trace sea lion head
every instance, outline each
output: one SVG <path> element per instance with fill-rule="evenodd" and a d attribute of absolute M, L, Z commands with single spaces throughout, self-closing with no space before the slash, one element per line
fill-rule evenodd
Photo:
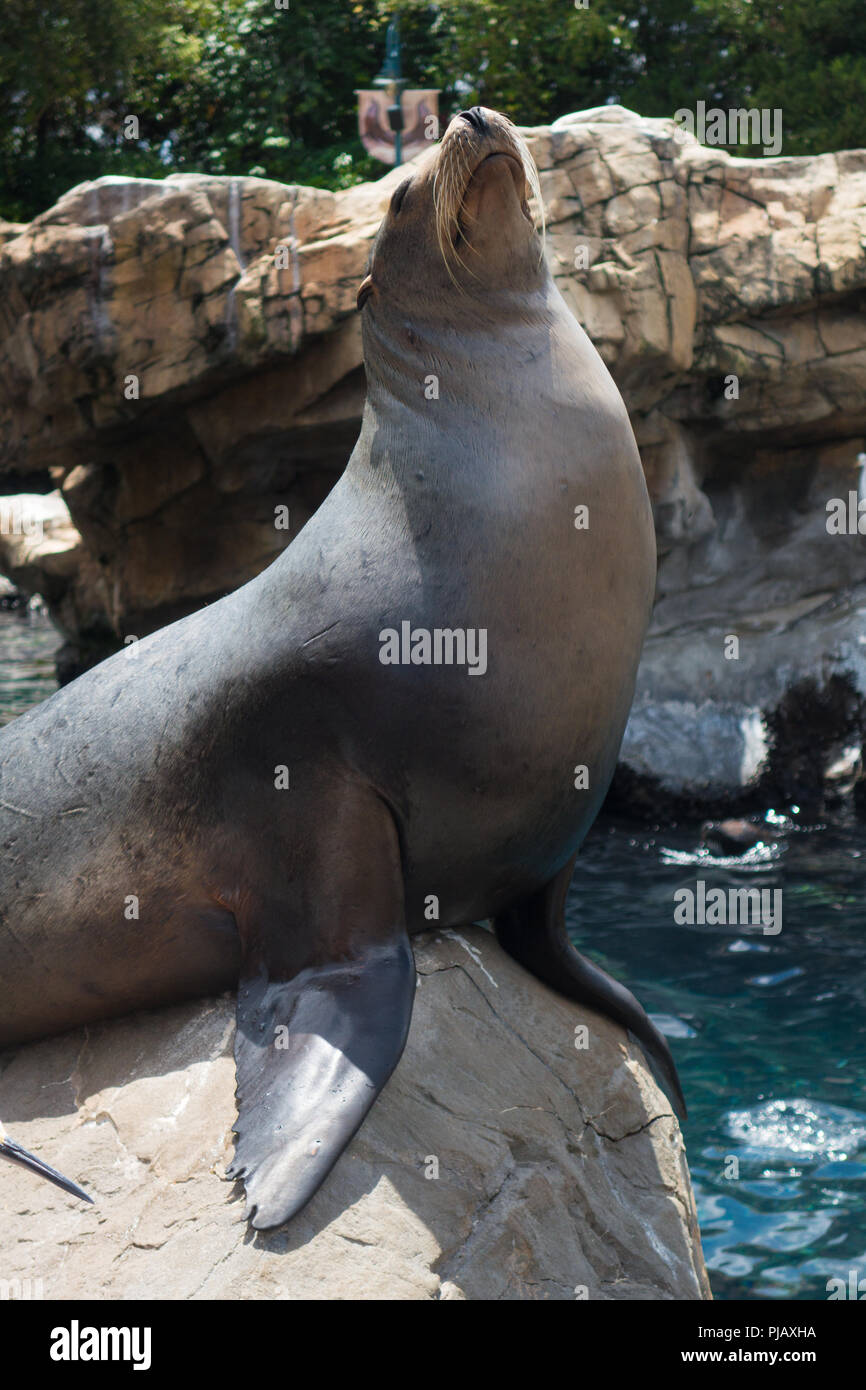
<path fill-rule="evenodd" d="M 532 292 L 546 276 L 541 244 L 528 203 L 532 194 L 541 207 L 537 170 L 524 141 L 508 117 L 480 106 L 454 116 L 441 142 L 414 164 L 396 190 L 373 246 L 369 270 L 358 291 L 358 307 L 366 306 L 374 318 L 393 310 L 418 312 L 419 302 L 435 309 L 466 307 L 466 301 L 498 291 Z"/>

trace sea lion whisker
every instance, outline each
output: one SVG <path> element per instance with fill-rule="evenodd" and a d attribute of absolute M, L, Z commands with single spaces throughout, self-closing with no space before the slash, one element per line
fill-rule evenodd
<path fill-rule="evenodd" d="M 465 288 L 459 283 L 452 270 L 449 254 L 466 270 L 467 274 L 471 273 L 456 252 L 456 241 L 462 236 L 459 220 L 459 209 L 454 211 L 454 202 L 457 183 L 453 160 L 448 158 L 434 173 L 433 195 L 436 237 L 442 259 L 452 283 L 461 293 L 466 294 Z M 439 182 L 440 172 L 442 176 L 442 188 Z M 445 153 L 450 156 L 450 145 Z"/>
<path fill-rule="evenodd" d="M 546 240 L 546 217 L 544 203 L 541 191 L 539 171 L 526 141 L 517 129 L 513 127 L 516 150 L 521 162 L 531 196 L 535 201 L 541 221 L 540 236 L 539 262 L 543 257 Z"/>
<path fill-rule="evenodd" d="M 26 1169 L 44 1178 L 56 1186 L 85 1202 L 92 1204 L 93 1200 L 85 1190 L 46 1163 L 42 1159 L 23 1148 L 6 1133 L 0 1124 L 0 1157 Z"/>

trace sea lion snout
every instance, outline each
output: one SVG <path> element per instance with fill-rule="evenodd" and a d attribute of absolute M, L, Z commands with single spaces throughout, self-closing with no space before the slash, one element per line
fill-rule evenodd
<path fill-rule="evenodd" d="M 527 200 L 532 193 L 543 214 L 537 169 L 523 137 L 506 115 L 480 106 L 459 112 L 449 123 L 433 164 L 435 221 L 438 245 L 447 265 L 462 265 L 461 248 L 466 245 L 479 254 L 464 266 L 470 279 L 488 278 L 487 271 L 499 282 L 512 266 L 531 251 L 535 234 Z M 535 260 L 539 260 L 541 248 L 536 244 Z M 517 202 L 510 197 L 512 184 Z"/>
<path fill-rule="evenodd" d="M 388 319 L 396 319 L 389 332 L 403 333 L 399 326 L 407 315 L 456 323 L 472 320 L 472 302 L 491 293 L 530 293 L 542 283 L 543 249 L 529 204 L 532 196 L 544 220 L 538 173 L 525 139 L 507 116 L 478 105 L 457 114 L 450 121 L 440 143 L 406 169 L 399 183 L 395 174 L 389 204 L 373 246 L 367 271 L 357 291 L 357 307 L 364 310 L 365 331 L 374 332 Z"/>

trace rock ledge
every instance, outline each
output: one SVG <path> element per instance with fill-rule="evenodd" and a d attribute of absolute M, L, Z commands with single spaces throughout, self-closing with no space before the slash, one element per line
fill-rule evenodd
<path fill-rule="evenodd" d="M 0 1173 L 0 1233 L 6 1281 L 27 1281 L 49 1299 L 554 1299 L 649 1300 L 709 1298 L 682 1138 L 666 1101 L 621 1030 L 553 995 L 506 956 L 489 933 L 477 927 L 459 934 L 432 934 L 415 943 L 419 980 L 411 1034 L 402 1062 L 357 1136 L 309 1207 L 284 1229 L 250 1236 L 245 1228 L 240 1188 L 222 1181 L 234 1120 L 233 998 L 226 996 L 135 1016 L 19 1049 L 0 1057 L 0 1112 L 13 1135 L 89 1188 L 97 1203 L 90 1209 L 16 1168 Z M 575 1050 L 575 1026 L 589 1025 L 589 1049 Z"/>

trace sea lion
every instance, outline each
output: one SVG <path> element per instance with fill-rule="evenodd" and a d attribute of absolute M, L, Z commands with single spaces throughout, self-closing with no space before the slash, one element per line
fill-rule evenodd
<path fill-rule="evenodd" d="M 266 1229 L 292 1217 L 320 1185 L 397 1064 L 409 1029 L 415 983 L 410 934 L 490 918 L 504 947 L 546 983 L 630 1027 L 658 1064 L 680 1107 L 683 1100 L 667 1045 L 630 993 L 574 951 L 565 934 L 563 908 L 575 854 L 606 793 L 625 725 L 654 591 L 655 543 L 647 490 L 626 409 L 604 365 L 552 282 L 526 200 L 537 176 L 521 137 L 505 117 L 480 107 L 461 114 L 394 192 L 360 290 L 368 394 L 358 443 L 338 484 L 279 560 L 240 590 L 108 659 L 0 733 L 0 827 L 5 852 L 0 897 L 0 1046 L 125 1012 L 222 989 L 238 981 L 236 1052 L 238 1114 L 233 1175 L 243 1177 L 253 1226 Z"/>

